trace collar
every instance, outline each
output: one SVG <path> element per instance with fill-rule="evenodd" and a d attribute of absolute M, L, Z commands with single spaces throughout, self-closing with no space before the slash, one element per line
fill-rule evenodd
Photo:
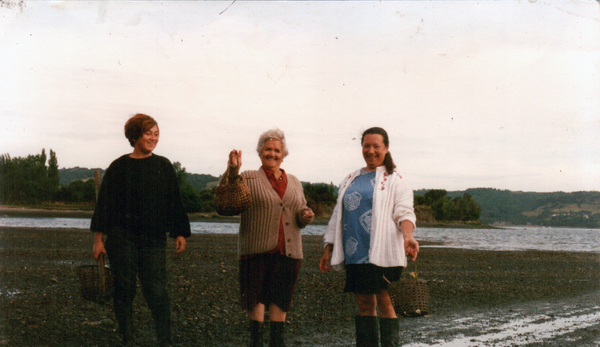
<path fill-rule="evenodd" d="M 265 173 L 268 179 L 269 178 L 275 180 L 275 176 L 273 171 L 271 171 L 265 167 L 263 166 L 261 166 L 261 167 Z M 281 171 L 282 174 L 279 179 L 282 180 L 285 173 L 285 170 L 284 170 L 280 168 L 279 171 Z"/>

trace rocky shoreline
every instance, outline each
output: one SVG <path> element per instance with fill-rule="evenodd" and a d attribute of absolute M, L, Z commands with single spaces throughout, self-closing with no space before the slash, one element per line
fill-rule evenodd
<path fill-rule="evenodd" d="M 75 270 L 79 265 L 94 263 L 91 257 L 92 234 L 88 231 L 75 229 L 0 228 L 0 346 L 116 346 L 119 342 L 110 302 L 99 304 L 82 299 Z M 600 290 L 599 254 L 537 251 L 517 252 L 499 252 L 423 247 L 417 263 L 419 277 L 429 282 L 431 315 L 427 317 L 402 319 L 403 326 L 410 327 L 402 336 L 402 344 L 426 338 L 419 332 L 437 328 L 433 322 L 437 318 L 464 314 L 473 310 L 486 312 L 515 307 L 533 307 L 541 301 L 577 300 Z M 179 346 L 244 346 L 248 337 L 245 314 L 239 308 L 237 273 L 236 235 L 217 235 L 195 234 L 189 238 L 186 252 L 179 256 L 169 252 L 168 264 L 173 311 L 174 337 Z M 344 272 L 338 272 L 322 275 L 317 268 L 322 249 L 320 236 L 303 236 L 303 243 L 305 256 L 292 308 L 288 315 L 286 338 L 289 346 L 347 346 L 354 336 L 352 317 L 356 312 L 356 305 L 351 295 L 343 293 Z M 139 346 L 154 346 L 155 342 L 150 315 L 140 292 L 135 301 Z M 444 332 L 440 329 L 435 338 L 443 338 Z M 175 248 L 171 239 L 168 248 Z"/>

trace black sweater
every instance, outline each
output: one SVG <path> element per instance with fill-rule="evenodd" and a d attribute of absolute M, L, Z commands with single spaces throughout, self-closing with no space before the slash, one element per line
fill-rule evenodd
<path fill-rule="evenodd" d="M 124 155 L 112 162 L 104 176 L 90 227 L 92 232 L 101 232 L 107 235 L 119 234 L 132 242 L 147 245 L 166 245 L 166 232 L 173 238 L 180 236 L 190 237 L 190 224 L 182 203 L 179 187 L 174 169 L 171 163 L 167 158 L 153 154 L 144 159 L 133 159 L 128 155 Z"/>

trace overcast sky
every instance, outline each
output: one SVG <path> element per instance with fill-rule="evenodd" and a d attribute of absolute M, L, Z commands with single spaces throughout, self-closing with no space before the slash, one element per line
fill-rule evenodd
<path fill-rule="evenodd" d="M 364 165 L 360 145 L 360 132 L 372 126 L 382 126 L 390 133 L 390 149 L 399 171 L 415 189 L 461 190 L 479 187 L 541 192 L 600 190 L 600 7 L 598 1 L 368 1 L 256 2 L 221 2 L 138 1 L 128 2 L 25 1 L 21 4 L 2 1 L 0 11 L 0 152 L 16 157 L 40 153 L 42 148 L 56 150 L 59 167 L 105 168 L 119 156 L 132 151 L 122 132 L 125 121 L 136 112 L 147 113 L 158 121 L 162 135 L 155 153 L 181 163 L 188 172 L 220 175 L 225 169 L 228 152 L 234 148 L 243 150 L 243 169 L 256 169 L 261 165 L 254 147 L 262 131 L 275 127 L 285 130 L 290 153 L 281 166 L 302 181 L 339 183 L 346 174 Z"/>

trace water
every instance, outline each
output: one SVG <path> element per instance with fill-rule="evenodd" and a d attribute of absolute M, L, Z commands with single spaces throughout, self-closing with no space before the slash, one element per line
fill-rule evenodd
<path fill-rule="evenodd" d="M 522 250 L 537 250 L 587 252 L 600 252 L 600 229 L 556 228 L 530 227 L 509 227 L 500 229 L 458 229 L 436 228 L 420 228 L 415 231 L 415 236 L 418 240 L 434 242 L 441 244 L 427 247 L 448 247 L 465 249 L 507 251 Z M 14 217 L 0 217 L 0 226 L 15 227 L 44 228 L 64 228 L 89 229 L 90 219 L 80 218 L 36 218 Z M 234 234 L 238 232 L 238 223 L 230 223 L 191 222 L 191 229 L 193 233 L 223 234 Z M 302 231 L 304 235 L 323 235 L 326 229 L 326 225 L 309 225 Z"/>
<path fill-rule="evenodd" d="M 239 223 L 222 223 L 200 222 L 190 222 L 192 233 L 222 234 L 237 234 L 239 229 Z M 302 230 L 302 235 L 322 235 L 325 233 L 326 227 L 325 225 L 309 225 Z M 2 221 L 0 218 L 0 226 L 2 225 Z"/>
<path fill-rule="evenodd" d="M 532 227 L 508 227 L 500 229 L 455 229 L 433 228 L 422 228 L 415 231 L 415 236 L 418 240 L 438 242 L 444 242 L 443 247 L 451 247 L 467 249 L 507 251 L 524 250 L 569 251 L 592 252 L 600 252 L 600 229 L 558 228 Z"/>

